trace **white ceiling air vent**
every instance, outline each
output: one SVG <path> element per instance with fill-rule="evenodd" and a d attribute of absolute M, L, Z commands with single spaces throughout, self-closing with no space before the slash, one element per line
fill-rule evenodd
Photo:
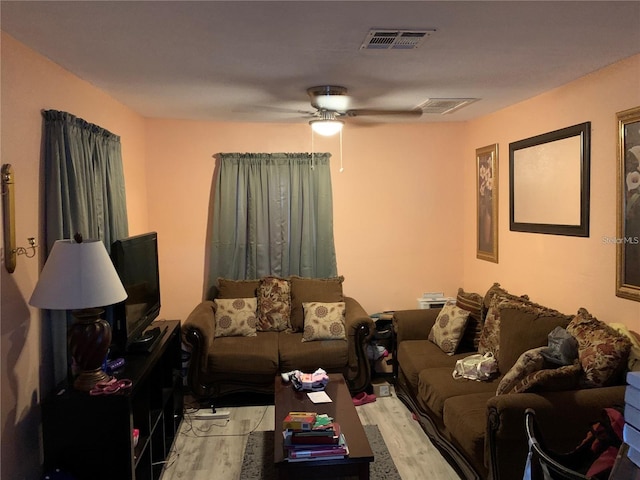
<path fill-rule="evenodd" d="M 449 114 L 478 100 L 477 98 L 432 98 L 421 104 L 418 108 L 422 109 L 424 114 Z"/>
<path fill-rule="evenodd" d="M 405 30 L 391 29 L 371 29 L 368 33 L 360 49 L 375 50 L 414 49 L 421 45 L 425 40 L 437 31 L 433 29 Z"/>

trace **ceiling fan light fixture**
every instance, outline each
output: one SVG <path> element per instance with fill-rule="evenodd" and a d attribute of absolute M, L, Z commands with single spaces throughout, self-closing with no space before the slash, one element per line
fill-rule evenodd
<path fill-rule="evenodd" d="M 318 134 L 324 136 L 330 136 L 334 135 L 338 133 L 342 130 L 344 123 L 343 121 L 334 119 L 332 120 L 319 119 L 317 120 L 311 120 L 309 123 L 313 131 Z"/>

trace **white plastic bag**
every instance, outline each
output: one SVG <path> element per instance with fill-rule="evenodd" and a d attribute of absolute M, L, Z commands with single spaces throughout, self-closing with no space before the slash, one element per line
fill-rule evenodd
<path fill-rule="evenodd" d="M 452 374 L 455 379 L 463 378 L 480 381 L 489 379 L 492 375 L 498 371 L 497 362 L 491 351 L 484 354 L 473 354 L 457 361 L 454 370 Z"/>

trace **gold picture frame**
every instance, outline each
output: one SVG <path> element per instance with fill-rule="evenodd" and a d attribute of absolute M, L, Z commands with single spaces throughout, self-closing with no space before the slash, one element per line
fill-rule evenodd
<path fill-rule="evenodd" d="M 640 302 L 640 107 L 636 107 L 617 113 L 618 127 L 618 142 L 617 155 L 618 159 L 617 180 L 617 235 L 615 239 L 606 238 L 607 241 L 616 241 L 616 296 Z"/>
<path fill-rule="evenodd" d="M 476 149 L 476 175 L 477 197 L 477 258 L 488 261 L 498 263 L 498 144 L 494 144 Z"/>

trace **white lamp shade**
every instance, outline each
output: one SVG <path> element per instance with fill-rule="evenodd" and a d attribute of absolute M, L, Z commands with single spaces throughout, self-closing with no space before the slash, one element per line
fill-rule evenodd
<path fill-rule="evenodd" d="M 343 126 L 343 122 L 339 120 L 312 120 L 310 122 L 312 129 L 314 132 L 324 136 L 330 136 L 336 134 L 341 131 Z"/>
<path fill-rule="evenodd" d="M 98 240 L 88 240 L 78 243 L 72 240 L 59 240 L 56 241 L 41 273 L 37 284 L 29 301 L 30 305 L 45 309 L 62 310 L 69 310 L 100 307 L 120 302 L 127 298 L 127 294 L 102 241 Z"/>

